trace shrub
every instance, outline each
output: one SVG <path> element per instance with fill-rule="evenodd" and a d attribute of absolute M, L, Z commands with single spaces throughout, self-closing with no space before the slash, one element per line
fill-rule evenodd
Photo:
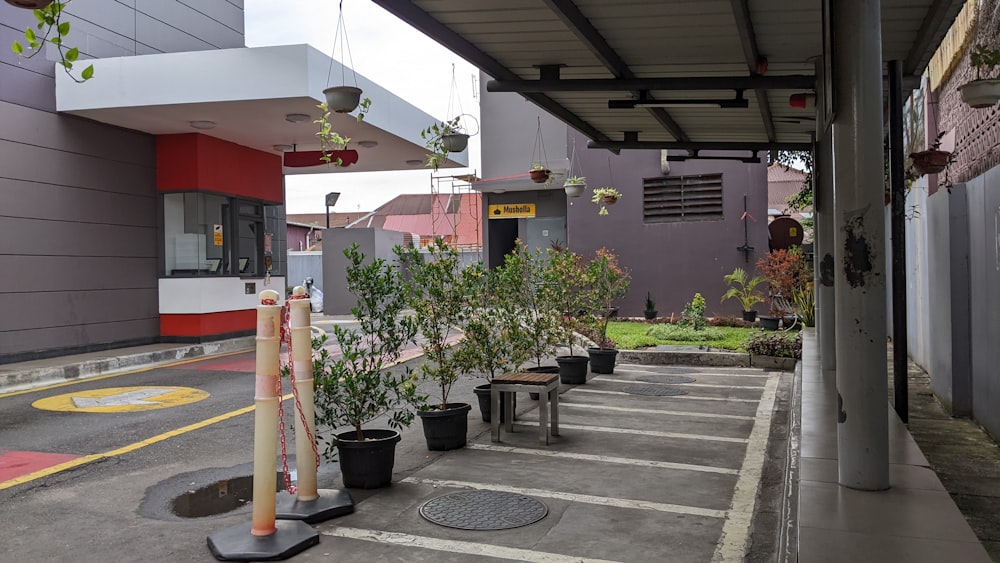
<path fill-rule="evenodd" d="M 719 329 L 713 328 L 703 328 L 699 330 L 687 325 L 663 323 L 652 326 L 647 330 L 646 334 L 660 340 L 664 340 L 694 342 L 701 342 L 715 340 L 721 340 L 725 338 L 725 333 Z"/>
<path fill-rule="evenodd" d="M 792 334 L 769 331 L 756 331 L 749 336 L 746 345 L 747 352 L 750 354 L 801 359 L 802 342 L 801 333 Z"/>
<path fill-rule="evenodd" d="M 747 322 L 740 317 L 730 316 L 719 316 L 708 319 L 708 326 L 746 328 L 753 327 L 754 323 Z"/>
<path fill-rule="evenodd" d="M 704 297 L 699 293 L 695 293 L 694 297 L 691 302 L 687 303 L 682 313 L 680 322 L 678 323 L 684 326 L 688 326 L 697 331 L 703 329 L 707 323 L 705 316 L 706 303 Z"/>

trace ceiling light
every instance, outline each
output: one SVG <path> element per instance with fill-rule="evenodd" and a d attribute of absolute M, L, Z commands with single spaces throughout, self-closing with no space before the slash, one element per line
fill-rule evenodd
<path fill-rule="evenodd" d="M 311 120 L 311 116 L 307 114 L 297 113 L 292 113 L 285 116 L 285 120 L 292 123 L 298 123 L 305 122 Z"/>
<path fill-rule="evenodd" d="M 293 150 L 294 146 L 287 144 L 276 144 L 272 147 L 274 151 L 280 152 L 284 152 Z"/>
<path fill-rule="evenodd" d="M 357 142 L 358 145 L 364 148 L 373 148 L 377 146 L 379 142 L 372 140 L 363 140 Z"/>
<path fill-rule="evenodd" d="M 409 159 L 411 160 L 406 160 L 405 163 L 410 166 L 418 166 L 423 164 L 424 162 L 423 160 L 415 159 Z"/>
<path fill-rule="evenodd" d="M 206 120 L 196 120 L 189 122 L 190 126 L 197 129 L 205 130 L 212 129 L 216 127 L 216 123 L 214 121 Z"/>

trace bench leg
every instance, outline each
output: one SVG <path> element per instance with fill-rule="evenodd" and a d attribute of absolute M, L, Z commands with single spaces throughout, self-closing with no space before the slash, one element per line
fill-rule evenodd
<path fill-rule="evenodd" d="M 559 416 L 558 412 L 559 392 L 558 383 L 555 388 L 549 391 L 551 430 L 551 435 L 555 436 L 559 436 Z"/>
<path fill-rule="evenodd" d="M 513 433 L 513 413 L 514 409 L 513 402 L 514 391 L 504 391 L 502 394 L 502 399 L 504 403 L 505 419 L 505 428 L 507 432 Z"/>
<path fill-rule="evenodd" d="M 491 403 L 491 442 L 500 442 L 500 404 L 501 392 L 494 388 L 492 388 L 490 397 Z"/>
<path fill-rule="evenodd" d="M 539 443 L 542 445 L 548 445 L 549 441 L 548 401 L 543 399 L 539 401 Z"/>

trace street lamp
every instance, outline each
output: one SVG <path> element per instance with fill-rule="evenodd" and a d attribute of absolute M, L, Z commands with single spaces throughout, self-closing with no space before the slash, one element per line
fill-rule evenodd
<path fill-rule="evenodd" d="M 336 203 L 339 198 L 340 194 L 339 192 L 331 192 L 326 195 L 325 206 L 326 204 L 326 228 L 330 229 L 330 208 L 335 206 Z"/>

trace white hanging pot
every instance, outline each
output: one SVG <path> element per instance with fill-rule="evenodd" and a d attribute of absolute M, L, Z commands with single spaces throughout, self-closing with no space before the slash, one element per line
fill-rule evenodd
<path fill-rule="evenodd" d="M 996 79 L 980 79 L 964 84 L 958 88 L 963 102 L 973 108 L 987 108 L 995 105 L 1000 98 L 1000 80 Z"/>
<path fill-rule="evenodd" d="M 459 133 L 449 133 L 451 134 L 446 134 L 441 137 L 442 146 L 449 152 L 463 152 L 467 147 L 469 138 L 469 134 Z"/>
<path fill-rule="evenodd" d="M 564 183 L 564 190 L 568 197 L 580 197 L 586 188 L 586 184 L 578 184 Z"/>
<path fill-rule="evenodd" d="M 338 113 L 348 113 L 355 110 L 359 105 L 362 92 L 360 88 L 345 86 L 337 86 L 327 88 L 323 90 L 329 110 Z"/>
<path fill-rule="evenodd" d="M 53 0 L 4 0 L 9 4 L 15 7 L 34 10 L 37 9 L 41 9 L 52 3 Z"/>

